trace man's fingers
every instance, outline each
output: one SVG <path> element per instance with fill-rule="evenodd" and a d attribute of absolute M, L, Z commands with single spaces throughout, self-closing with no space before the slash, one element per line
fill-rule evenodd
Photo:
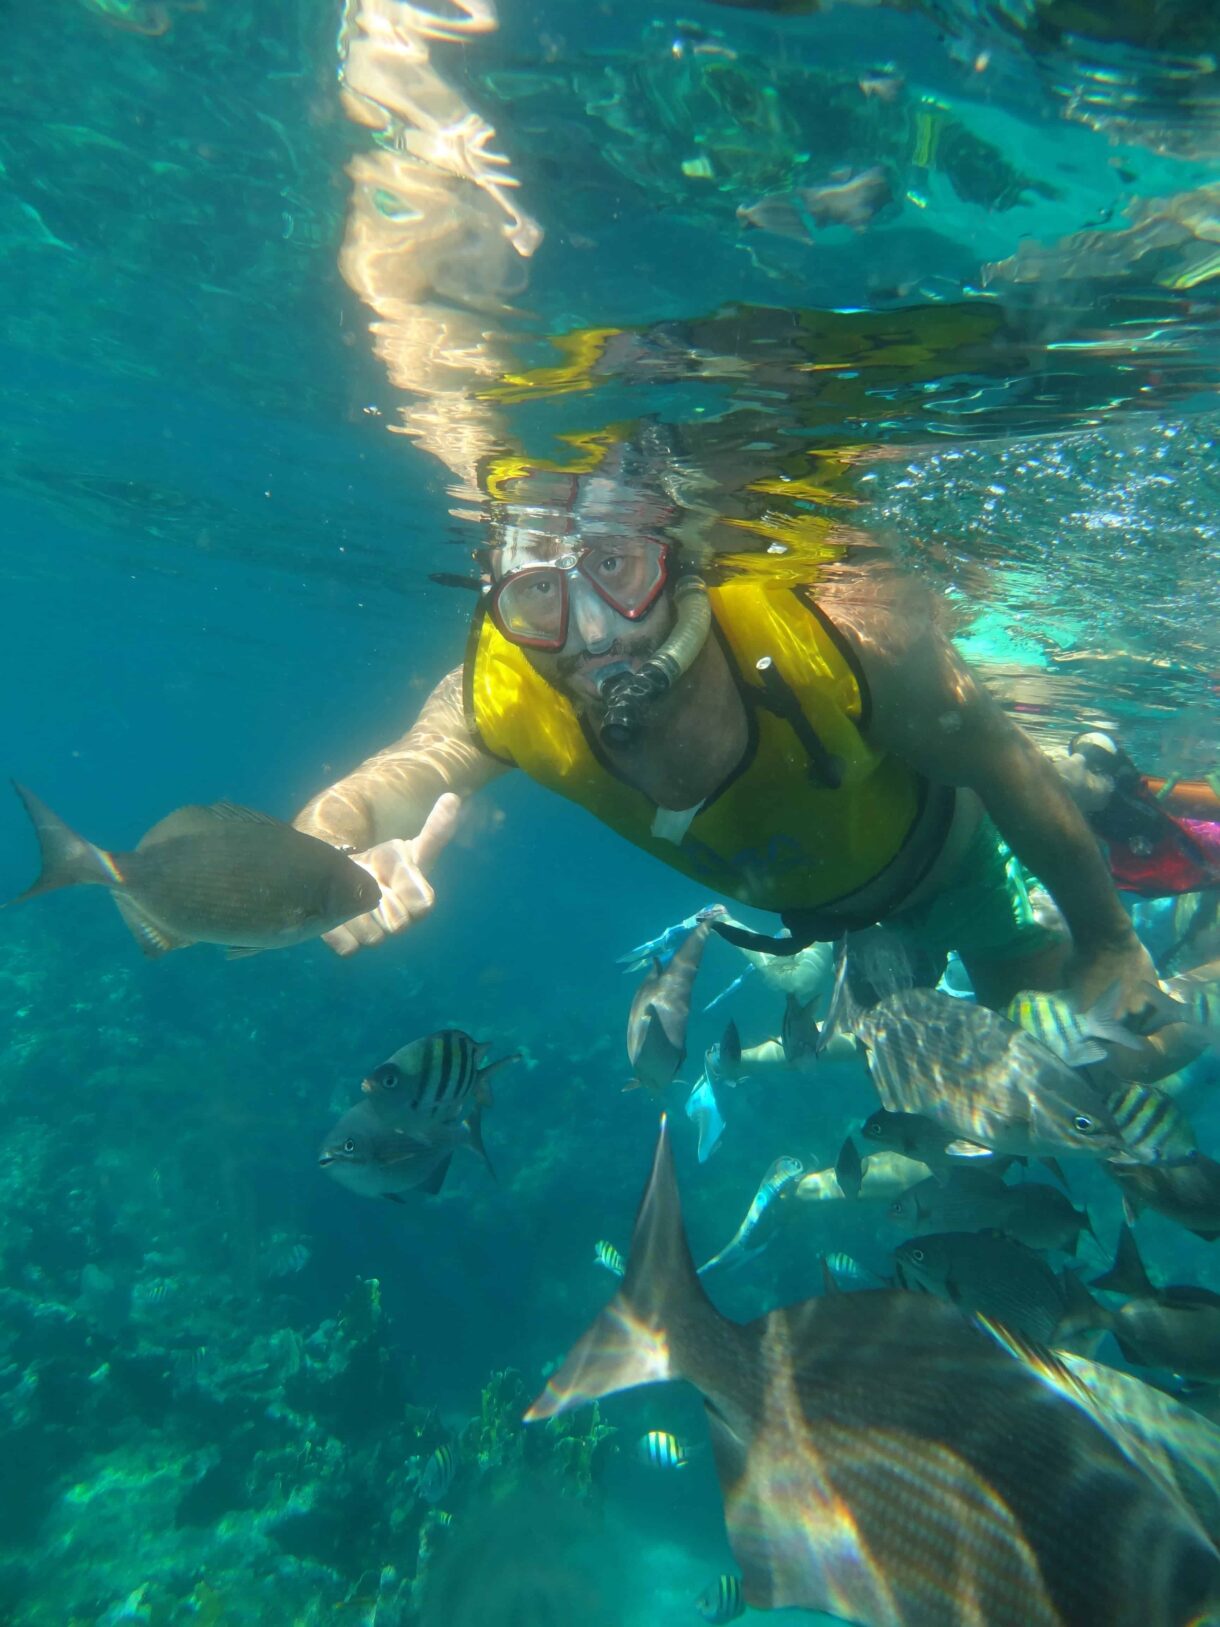
<path fill-rule="evenodd" d="M 412 845 L 414 864 L 425 873 L 431 866 L 452 837 L 456 829 L 462 801 L 455 793 L 444 793 L 437 800 Z"/>

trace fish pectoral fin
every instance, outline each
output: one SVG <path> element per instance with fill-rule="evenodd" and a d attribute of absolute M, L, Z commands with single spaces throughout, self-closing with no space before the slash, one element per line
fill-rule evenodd
<path fill-rule="evenodd" d="M 1065 1047 L 1063 1059 L 1071 1068 L 1081 1068 L 1106 1061 L 1109 1055 L 1104 1047 L 1094 1040 L 1082 1040 Z"/>
<path fill-rule="evenodd" d="M 226 946 L 225 951 L 225 959 L 232 960 L 250 957 L 264 952 L 261 947 L 241 946 Z"/>
<path fill-rule="evenodd" d="M 992 1149 L 963 1138 L 959 1138 L 947 1144 L 944 1150 L 948 1155 L 959 1158 L 990 1158 L 994 1156 Z"/>
<path fill-rule="evenodd" d="M 452 1158 L 452 1153 L 441 1162 L 423 1185 L 422 1189 L 426 1195 L 437 1195 L 441 1190 L 448 1172 Z"/>
<path fill-rule="evenodd" d="M 213 816 L 217 821 L 288 828 L 286 822 L 260 811 L 245 806 L 222 800 L 206 806 L 205 812 Z"/>
<path fill-rule="evenodd" d="M 386 1193 L 382 1195 L 386 1201 L 401 1205 L 405 1204 L 406 1200 L 399 1193 Z"/>
<path fill-rule="evenodd" d="M 120 914 L 145 955 L 150 958 L 157 958 L 175 949 L 187 946 L 194 940 L 179 937 L 150 918 L 129 894 L 114 890 L 112 896 Z"/>

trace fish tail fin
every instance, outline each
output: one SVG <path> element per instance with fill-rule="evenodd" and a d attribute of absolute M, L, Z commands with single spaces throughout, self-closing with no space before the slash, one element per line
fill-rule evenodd
<path fill-rule="evenodd" d="M 1129 1226 L 1124 1224 L 1119 1233 L 1114 1263 L 1111 1269 L 1101 1276 L 1093 1279 L 1092 1286 L 1120 1293 L 1143 1296 L 1154 1291 L 1142 1261 L 1134 1235 Z"/>
<path fill-rule="evenodd" d="M 483 1104 L 478 1102 L 466 1121 L 466 1125 L 469 1145 L 483 1160 L 493 1180 L 497 1179 L 495 1170 L 488 1155 L 482 1136 L 482 1118 Z"/>
<path fill-rule="evenodd" d="M 844 1142 L 835 1166 L 835 1176 L 843 1196 L 849 1200 L 859 1198 L 863 1177 L 863 1165 L 858 1149 L 849 1135 Z"/>
<path fill-rule="evenodd" d="M 1081 1017 L 1081 1024 L 1086 1034 L 1092 1039 L 1105 1041 L 1138 1052 L 1147 1051 L 1146 1039 L 1129 1028 L 1119 1014 L 1122 997 L 1122 984 L 1116 980 Z M 1153 1001 L 1159 1016 L 1164 1013 L 1164 1006 Z"/>
<path fill-rule="evenodd" d="M 1065 1269 L 1060 1276 L 1064 1292 L 1064 1311 L 1054 1331 L 1054 1343 L 1058 1343 L 1082 1333 L 1097 1329 L 1110 1330 L 1115 1320 L 1114 1314 L 1091 1296 L 1075 1270 Z"/>
<path fill-rule="evenodd" d="M 99 884 L 112 886 L 122 879 L 113 862 L 105 852 L 79 836 L 45 804 L 31 792 L 14 781 L 13 785 L 34 826 L 41 853 L 42 869 L 34 883 L 9 902 L 16 903 L 55 889 L 78 884 Z"/>
<path fill-rule="evenodd" d="M 685 1233 L 666 1118 L 663 1118 L 653 1166 L 636 1219 L 625 1276 L 618 1292 L 576 1344 L 524 1416 L 527 1421 L 550 1418 L 604 1396 L 634 1387 L 684 1376 L 686 1354 L 716 1343 L 724 1322 L 701 1288 Z"/>

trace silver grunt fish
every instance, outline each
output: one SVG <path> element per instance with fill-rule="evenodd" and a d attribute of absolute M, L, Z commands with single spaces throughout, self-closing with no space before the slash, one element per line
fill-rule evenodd
<path fill-rule="evenodd" d="M 146 955 L 152 958 L 201 941 L 226 946 L 234 956 L 306 942 L 376 907 L 381 897 L 378 883 L 367 871 L 330 845 L 269 816 L 228 803 L 180 808 L 151 827 L 131 853 L 109 853 L 79 837 L 30 791 L 15 787 L 36 829 L 44 864 L 38 879 L 11 904 L 66 886 L 96 884 L 108 887 L 122 917 Z"/>
<path fill-rule="evenodd" d="M 1111 1412 L 1104 1391 L 1085 1407 L 1071 1391 L 1087 1382 L 1049 1356 L 1026 1355 L 932 1297 L 886 1291 L 828 1296 L 771 1312 L 743 1326 L 715 1310 L 699 1283 L 684 1232 L 671 1152 L 664 1124 L 634 1232 L 625 1282 L 526 1413 L 526 1422 L 547 1419 L 637 1385 L 686 1378 L 704 1397 L 729 1538 L 748 1605 L 759 1609 L 802 1608 L 877 1627 L 1186 1627 L 1220 1608 L 1220 1561 L 1207 1515 L 1216 1508 L 1214 1429 L 1198 1418 L 1199 1464 L 1178 1465 L 1190 1446 L 1178 1431 L 1178 1412 L 1138 1408 L 1138 1380 L 1117 1388 L 1123 1402 Z M 1210 1478 L 1196 1496 L 1185 1485 L 1193 1472 Z"/>
<path fill-rule="evenodd" d="M 922 987 L 889 996 L 859 1018 L 855 1031 L 867 1048 L 870 1070 L 886 1110 L 921 1113 L 954 1130 L 967 1145 L 1020 1155 L 1057 1155 L 1068 1151 L 1132 1163 L 1148 1161 L 1155 1155 L 1127 1146 L 1102 1093 L 1024 1030 L 985 1008 Z"/>

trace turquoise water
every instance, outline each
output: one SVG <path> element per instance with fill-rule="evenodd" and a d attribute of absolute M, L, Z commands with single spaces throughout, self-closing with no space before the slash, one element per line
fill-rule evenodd
<path fill-rule="evenodd" d="M 631 445 L 649 478 L 606 499 L 610 531 L 649 523 L 649 501 L 712 561 L 815 580 L 902 567 L 943 591 L 961 647 L 1044 745 L 1104 723 L 1149 774 L 1199 779 L 1220 764 L 1216 289 L 1220 284 L 1220 41 L 1209 7 L 1056 13 L 1056 7 L 534 6 L 432 19 L 403 5 L 69 0 L 9 13 L 0 119 L 0 528 L 5 593 L 5 766 L 90 839 L 122 851 L 169 808 L 225 798 L 286 817 L 409 724 L 435 681 L 461 661 L 473 596 L 433 578 L 469 575 L 488 523 L 519 524 L 532 479 L 592 478 Z M 204 946 L 145 963 L 101 893 L 72 890 L 0 915 L 7 1040 L 2 1059 L 0 1620 L 16 1624 L 696 1622 L 694 1599 L 731 1562 L 697 1396 L 678 1386 L 611 1397 L 598 1411 L 605 1440 L 520 1431 L 519 1412 L 608 1295 L 593 1243 L 626 1247 L 657 1121 L 654 1100 L 622 1092 L 630 979 L 615 958 L 708 902 L 706 893 L 516 775 L 473 800 L 434 875 L 439 908 L 417 935 L 341 962 L 319 943 L 232 963 Z M 461 1154 L 440 1197 L 397 1206 L 356 1198 L 316 1170 L 318 1142 L 373 1065 L 411 1037 L 452 1024 L 525 1059 L 498 1081 L 486 1136 L 499 1180 Z M 877 1101 L 862 1064 L 848 1061 L 735 1093 L 723 1147 L 702 1167 L 671 1086 L 686 1219 L 698 1259 L 725 1243 L 777 1153 L 821 1169 Z M 856 1217 L 797 1215 L 716 1296 L 738 1318 L 821 1290 L 821 1255 L 841 1248 L 886 1271 L 886 1239 Z M 749 1044 L 777 1031 L 782 1000 L 755 980 L 690 1028 L 686 1081 L 731 1012 Z M 1209 1245 L 1153 1215 L 1138 1230 L 1154 1275 L 1220 1288 Z M 36 849 L 16 798 L 1 807 L 0 896 L 30 883 Z M 463 1442 L 442 1528 L 414 1490 L 421 1463 L 445 1439 Z M 1108 1253 L 1119 1221 L 1118 1194 L 1090 1167 L 1070 1172 Z M 696 1443 L 690 1464 L 668 1474 L 635 1461 L 635 1442 L 655 1428 Z M 713 941 L 699 977 L 697 1008 L 742 970 L 737 952 Z M 1190 1111 L 1204 1149 L 1217 1146 L 1214 1101 L 1199 1089 Z"/>

